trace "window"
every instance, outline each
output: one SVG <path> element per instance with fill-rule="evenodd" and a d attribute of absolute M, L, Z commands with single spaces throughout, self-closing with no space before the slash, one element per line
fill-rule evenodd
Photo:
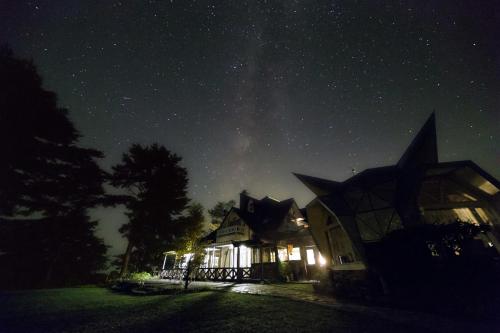
<path fill-rule="evenodd" d="M 240 267 L 250 267 L 251 265 L 251 248 L 249 248 L 243 245 L 240 245 L 239 249 L 240 259 Z"/>
<path fill-rule="evenodd" d="M 270 262 L 276 262 L 275 252 L 273 250 L 269 249 L 270 251 Z"/>
<path fill-rule="evenodd" d="M 253 213 L 254 213 L 254 202 L 253 200 L 249 200 L 247 206 L 247 211 Z"/>
<path fill-rule="evenodd" d="M 475 208 L 475 211 L 479 216 L 484 223 L 488 223 L 490 222 L 490 218 L 489 220 L 488 215 L 484 209 L 477 207 L 479 208 Z"/>
<path fill-rule="evenodd" d="M 279 248 L 278 251 L 278 256 L 280 261 L 288 261 L 288 257 L 287 250 L 286 248 Z"/>
<path fill-rule="evenodd" d="M 315 258 L 314 251 L 313 249 L 308 249 L 306 250 L 307 260 L 307 264 L 312 265 L 314 265 L 316 262 Z"/>
<path fill-rule="evenodd" d="M 289 254 L 289 260 L 301 260 L 300 252 L 300 248 L 295 246 Z"/>

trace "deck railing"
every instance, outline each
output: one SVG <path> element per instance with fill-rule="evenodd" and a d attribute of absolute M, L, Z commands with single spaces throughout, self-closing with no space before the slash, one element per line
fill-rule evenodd
<path fill-rule="evenodd" d="M 253 271 L 252 273 L 253 268 L 249 267 L 244 267 L 242 268 L 199 268 L 191 273 L 191 278 L 198 280 L 226 281 L 230 281 L 247 280 L 254 276 Z M 186 269 L 179 268 L 177 269 L 162 270 L 160 274 L 160 278 L 165 279 L 181 280 L 185 278 Z"/>
<path fill-rule="evenodd" d="M 186 272 L 186 269 L 178 268 L 177 269 L 173 269 L 163 270 L 160 272 L 160 278 L 164 279 L 179 280 L 183 280 L 185 276 Z"/>

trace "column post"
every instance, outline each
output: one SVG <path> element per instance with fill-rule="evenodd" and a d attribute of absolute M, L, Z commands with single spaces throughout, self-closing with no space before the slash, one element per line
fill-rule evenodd
<path fill-rule="evenodd" d="M 240 281 L 241 281 L 240 264 L 240 244 L 237 244 L 237 280 Z"/>
<path fill-rule="evenodd" d="M 259 246 L 259 253 L 260 271 L 260 280 L 263 281 L 264 277 L 263 257 L 263 252 L 262 243 L 260 243 Z"/>
<path fill-rule="evenodd" d="M 274 251 L 275 257 L 276 269 L 277 277 L 280 278 L 280 262 L 278 250 L 277 244 L 276 242 L 273 249 Z"/>
<path fill-rule="evenodd" d="M 165 254 L 163 263 L 162 268 L 162 270 L 165 270 L 165 266 L 167 258 L 167 254 Z"/>

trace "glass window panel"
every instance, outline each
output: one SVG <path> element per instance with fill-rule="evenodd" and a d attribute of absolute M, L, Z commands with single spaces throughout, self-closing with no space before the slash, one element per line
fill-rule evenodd
<path fill-rule="evenodd" d="M 459 219 L 463 222 L 467 222 L 475 224 L 479 224 L 479 221 L 475 217 L 469 208 L 457 208 L 453 209 L 429 210 L 424 212 L 424 217 L 427 223 L 432 223 L 445 224 L 452 223 Z"/>
<path fill-rule="evenodd" d="M 310 265 L 314 265 L 316 262 L 315 258 L 314 251 L 313 249 L 307 249 L 306 251 L 307 259 L 307 263 Z"/>
<path fill-rule="evenodd" d="M 288 261 L 288 256 L 287 249 L 285 248 L 279 248 L 278 250 L 278 254 L 280 261 Z"/>
<path fill-rule="evenodd" d="M 289 260 L 301 260 L 300 252 L 300 248 L 299 247 L 295 247 L 291 250 L 293 251 L 289 253 Z"/>
<path fill-rule="evenodd" d="M 479 224 L 479 223 L 469 208 L 456 208 L 458 209 L 453 209 L 453 210 L 457 216 L 457 218 L 461 220 L 463 222 L 467 222 L 475 224 Z"/>
<path fill-rule="evenodd" d="M 381 239 L 383 235 L 383 231 L 380 227 L 377 221 L 373 212 L 366 212 L 368 213 L 356 214 L 356 221 L 361 237 L 364 241 L 373 241 Z"/>
<path fill-rule="evenodd" d="M 487 223 L 490 222 L 490 219 L 488 215 L 484 209 L 482 208 L 475 208 L 476 211 L 478 215 L 479 215 L 483 222 Z"/>

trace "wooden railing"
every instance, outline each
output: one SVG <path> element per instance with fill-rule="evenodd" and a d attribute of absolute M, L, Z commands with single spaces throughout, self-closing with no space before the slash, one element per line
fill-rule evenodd
<path fill-rule="evenodd" d="M 198 280 L 226 281 L 233 281 L 246 280 L 251 279 L 254 275 L 253 268 L 247 267 L 242 268 L 199 268 L 191 273 L 191 278 Z M 169 279 L 180 280 L 185 279 L 186 269 L 182 269 L 175 269 L 163 270 L 160 274 L 160 278 L 165 279 Z"/>
<path fill-rule="evenodd" d="M 183 280 L 185 276 L 186 271 L 185 269 L 177 268 L 178 269 L 174 269 L 162 270 L 160 273 L 160 278 L 165 279 L 179 280 Z"/>

